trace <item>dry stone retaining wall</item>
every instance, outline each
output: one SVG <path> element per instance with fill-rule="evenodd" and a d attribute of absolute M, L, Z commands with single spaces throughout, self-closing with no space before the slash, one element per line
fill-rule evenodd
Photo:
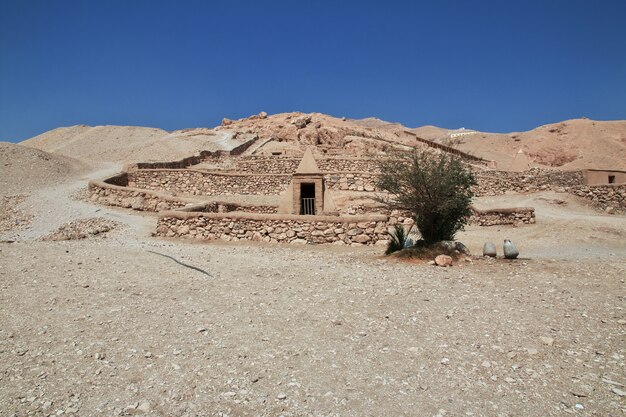
<path fill-rule="evenodd" d="M 160 169 L 156 170 L 141 170 L 128 172 L 128 186 L 144 189 L 166 191 L 190 195 L 276 195 L 282 193 L 287 187 L 291 179 L 291 175 L 246 175 L 215 173 L 197 170 L 168 170 Z"/>
<path fill-rule="evenodd" d="M 128 208 L 141 211 L 149 211 L 158 212 L 176 209 L 184 211 L 191 211 L 221 213 L 237 211 L 255 213 L 276 213 L 278 208 L 276 206 L 264 205 L 243 205 L 226 202 L 213 202 L 198 204 L 192 199 L 180 197 L 175 197 L 152 191 L 140 189 L 118 186 L 99 181 L 90 181 L 89 186 L 89 197 L 92 202 L 113 206 Z"/>
<path fill-rule="evenodd" d="M 145 190 L 120 186 L 98 181 L 89 181 L 89 195 L 90 201 L 110 206 L 114 206 L 128 208 L 141 211 L 163 211 L 183 207 L 191 203 L 190 200 L 175 198 L 158 193 Z"/>
<path fill-rule="evenodd" d="M 325 185 L 328 188 L 332 190 L 341 190 L 364 191 L 370 192 L 375 191 L 375 185 L 377 176 L 374 174 L 364 172 L 344 173 L 330 173 L 324 175 Z"/>
<path fill-rule="evenodd" d="M 512 225 L 521 226 L 527 224 L 535 224 L 535 210 L 531 207 L 517 207 L 515 208 L 508 208 L 484 210 L 472 209 L 473 213 L 468 224 L 474 224 L 482 226 L 507 225 Z"/>
<path fill-rule="evenodd" d="M 326 216 L 289 216 L 266 214 L 238 213 L 221 214 L 217 213 L 186 213 L 169 211 L 160 214 L 155 235 L 166 237 L 191 238 L 206 240 L 218 240 L 233 241 L 244 240 L 298 244 L 315 243 L 319 244 L 360 245 L 387 244 L 387 216 L 355 216 L 350 218 Z"/>
<path fill-rule="evenodd" d="M 243 157 L 237 161 L 235 171 L 242 173 L 257 173 L 290 174 L 295 172 L 302 158 L 294 158 L 276 157 L 272 158 L 264 157 Z M 315 160 L 321 172 L 325 173 L 334 172 L 363 172 L 374 173 L 378 172 L 378 166 L 376 161 L 372 159 L 356 158 L 324 158 Z"/>
<path fill-rule="evenodd" d="M 575 171 L 571 172 L 563 171 L 553 171 L 534 168 L 525 172 L 489 171 L 481 171 L 476 174 L 478 185 L 474 190 L 476 196 L 495 195 L 500 195 L 510 191 L 521 193 L 530 192 L 534 192 L 542 190 L 554 190 L 559 188 L 566 189 L 569 187 L 584 185 L 584 179 L 581 171 Z"/>
<path fill-rule="evenodd" d="M 620 184 L 616 185 L 608 184 L 602 185 L 588 185 L 573 187 L 569 189 L 571 193 L 590 201 L 591 205 L 598 209 L 611 213 L 617 213 L 626 214 L 626 184 Z"/>

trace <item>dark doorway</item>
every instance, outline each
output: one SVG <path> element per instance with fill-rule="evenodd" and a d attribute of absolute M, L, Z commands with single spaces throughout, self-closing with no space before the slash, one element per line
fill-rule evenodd
<path fill-rule="evenodd" d="M 616 179 L 615 175 L 610 175 L 609 174 L 608 179 L 609 184 L 611 184 L 615 183 L 615 179 Z"/>
<path fill-rule="evenodd" d="M 301 183 L 300 194 L 301 199 L 300 212 L 301 215 L 315 215 L 315 183 Z"/>

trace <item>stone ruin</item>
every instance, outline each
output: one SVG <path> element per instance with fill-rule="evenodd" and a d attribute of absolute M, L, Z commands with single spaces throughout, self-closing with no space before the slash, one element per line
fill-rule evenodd
<path fill-rule="evenodd" d="M 375 200 L 378 163 L 374 158 L 316 155 L 309 147 L 300 157 L 280 155 L 240 155 L 236 152 L 204 152 L 180 161 L 136 164 L 126 167 L 124 172 L 101 181 L 91 181 L 89 185 L 91 202 L 159 213 L 155 236 L 232 241 L 245 240 L 295 244 L 302 243 L 362 245 L 387 244 L 389 227 L 397 223 L 412 224 L 408 214 L 389 210 Z M 586 185 L 586 175 L 583 171 L 567 172 L 533 168 L 519 172 L 498 171 L 472 161 L 479 183 L 474 191 L 476 195 L 499 195 L 508 191 L 529 192 L 549 189 L 568 192 L 588 199 L 590 204 L 602 210 L 609 208 L 614 212 L 626 213 L 626 184 Z M 519 207 L 483 211 L 475 209 L 471 222 L 482 226 L 503 225 L 521 226 L 536 222 L 534 208 Z"/>

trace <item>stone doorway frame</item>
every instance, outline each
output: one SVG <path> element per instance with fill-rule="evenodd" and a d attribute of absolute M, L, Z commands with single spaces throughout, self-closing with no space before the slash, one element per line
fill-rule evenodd
<path fill-rule="evenodd" d="M 301 214 L 303 209 L 302 204 L 302 195 L 301 197 L 302 184 L 313 184 L 315 192 L 314 214 L 318 214 L 323 213 L 324 205 L 324 185 L 323 176 L 320 174 L 298 174 L 294 174 L 292 179 L 293 187 L 293 214 Z"/>

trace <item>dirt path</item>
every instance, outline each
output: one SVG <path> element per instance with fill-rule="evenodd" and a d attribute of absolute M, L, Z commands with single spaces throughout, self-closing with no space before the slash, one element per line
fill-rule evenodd
<path fill-rule="evenodd" d="M 482 244 L 489 239 L 501 248 L 503 240 L 508 238 L 518 245 L 522 256 L 538 259 L 559 259 L 626 258 L 626 215 L 606 215 L 586 206 L 577 198 L 566 193 L 542 192 L 532 194 L 515 194 L 477 199 L 476 204 L 478 208 L 518 207 L 527 206 L 535 208 L 536 224 L 520 227 L 505 226 L 479 227 L 469 227 L 457 237 L 466 244 L 472 252 L 478 254 L 482 253 Z"/>
<path fill-rule="evenodd" d="M 27 229 L 7 232 L 0 235 L 0 240 L 30 241 L 38 239 L 52 232 L 73 220 L 100 217 L 124 223 L 128 226 L 127 238 L 144 238 L 151 233 L 155 221 L 153 217 L 142 215 L 128 211 L 118 210 L 102 206 L 97 206 L 73 197 L 86 189 L 88 181 L 92 179 L 100 179 L 118 172 L 121 167 L 113 164 L 108 164 L 83 176 L 67 181 L 55 186 L 33 191 L 28 197 L 18 208 L 33 215 L 31 226 Z"/>

